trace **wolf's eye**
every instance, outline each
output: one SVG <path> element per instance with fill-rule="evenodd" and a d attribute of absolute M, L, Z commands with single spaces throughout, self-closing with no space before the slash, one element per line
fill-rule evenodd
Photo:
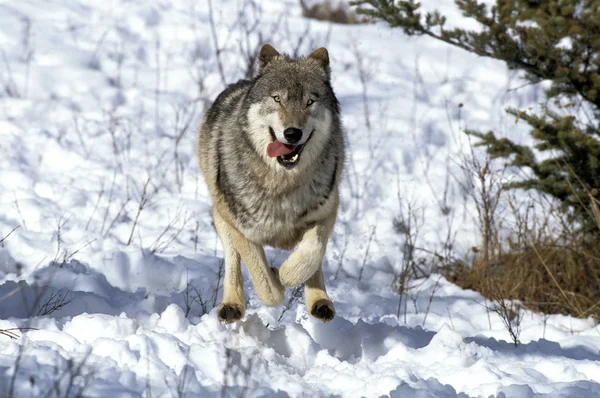
<path fill-rule="evenodd" d="M 275 102 L 279 103 L 280 101 L 280 97 L 277 95 L 276 95 L 272 97 Z"/>
<path fill-rule="evenodd" d="M 311 99 L 310 98 L 307 102 L 307 107 L 311 106 L 315 101 Z"/>

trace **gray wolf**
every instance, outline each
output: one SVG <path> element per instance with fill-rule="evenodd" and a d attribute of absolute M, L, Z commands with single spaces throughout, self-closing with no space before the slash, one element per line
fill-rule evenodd
<path fill-rule="evenodd" d="M 326 48 L 319 48 L 305 58 L 293 59 L 276 51 L 272 46 L 266 44 L 259 50 L 257 75 L 251 80 L 241 80 L 225 89 L 217 98 L 206 114 L 200 130 L 199 161 L 211 198 L 213 223 L 224 249 L 225 272 L 222 302 L 218 310 L 218 318 L 228 323 L 241 319 L 245 313 L 245 300 L 240 260 L 244 261 L 259 299 L 268 306 L 277 306 L 283 302 L 285 288 L 304 284 L 305 300 L 309 314 L 325 322 L 333 319 L 335 310 L 324 285 L 322 263 L 327 243 L 334 226 L 339 200 L 339 186 L 344 160 L 344 139 L 341 125 L 339 103 L 331 87 L 329 57 Z M 278 269 L 269 267 L 263 249 L 265 245 L 293 251 Z"/>

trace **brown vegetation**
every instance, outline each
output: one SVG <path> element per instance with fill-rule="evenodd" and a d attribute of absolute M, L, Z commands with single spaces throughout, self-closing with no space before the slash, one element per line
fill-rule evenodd
<path fill-rule="evenodd" d="M 548 207 L 544 218 L 527 216 L 521 217 L 515 213 L 516 222 L 510 231 L 502 231 L 510 236 L 497 245 L 495 258 L 487 261 L 483 255 L 476 255 L 470 266 L 461 265 L 448 273 L 448 278 L 461 287 L 476 290 L 492 300 L 497 300 L 503 298 L 519 300 L 531 310 L 547 313 L 562 313 L 584 318 L 590 316 L 600 321 L 600 244 L 588 234 L 583 237 L 574 226 L 560 222 L 558 230 L 551 228 L 552 218 L 561 213 Z M 588 213 L 600 229 L 598 202 L 590 193 L 592 207 Z M 519 211 L 512 203 L 513 212 Z"/>
<path fill-rule="evenodd" d="M 334 23 L 347 24 L 357 24 L 366 23 L 366 19 L 363 17 L 359 17 L 357 14 L 350 10 L 348 6 L 341 1 L 337 1 L 337 4 L 334 5 L 332 0 L 324 0 L 310 1 L 308 5 L 306 0 L 300 0 L 300 4 L 302 8 L 302 15 L 307 18 L 310 18 L 322 21 L 329 21 Z"/>

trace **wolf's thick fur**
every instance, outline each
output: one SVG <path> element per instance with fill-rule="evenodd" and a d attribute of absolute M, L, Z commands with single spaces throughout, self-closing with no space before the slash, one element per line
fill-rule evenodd
<path fill-rule="evenodd" d="M 220 94 L 206 115 L 200 133 L 199 157 L 202 170 L 213 202 L 212 213 L 215 227 L 224 248 L 225 260 L 224 294 L 217 316 L 222 320 L 233 323 L 246 313 L 240 258 L 244 260 L 259 298 L 265 305 L 274 306 L 282 303 L 285 288 L 305 284 L 306 305 L 312 315 L 324 321 L 332 320 L 336 311 L 325 290 L 321 266 L 327 243 L 334 226 L 339 200 L 339 185 L 344 159 L 344 142 L 338 102 L 330 85 L 329 57 L 326 49 L 320 48 L 306 58 L 294 59 L 281 55 L 271 45 L 264 45 L 259 55 L 259 72 L 253 80 L 242 80 L 230 86 Z M 263 245 L 294 250 L 278 270 L 267 265 Z M 266 148 L 276 141 L 301 153 L 295 158 L 268 157 Z M 294 146 L 289 141 L 290 133 L 296 132 Z"/>

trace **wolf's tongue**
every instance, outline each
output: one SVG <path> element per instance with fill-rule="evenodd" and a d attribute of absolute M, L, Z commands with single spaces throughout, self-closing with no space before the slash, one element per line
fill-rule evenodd
<path fill-rule="evenodd" d="M 272 158 L 275 157 L 282 156 L 290 153 L 293 151 L 293 147 L 285 145 L 277 140 L 267 145 L 267 155 Z"/>

